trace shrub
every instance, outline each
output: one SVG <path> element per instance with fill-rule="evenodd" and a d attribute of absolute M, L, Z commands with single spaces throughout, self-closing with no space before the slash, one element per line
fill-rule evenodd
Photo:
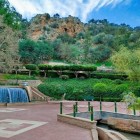
<path fill-rule="evenodd" d="M 133 90 L 134 94 L 138 97 L 140 97 L 140 86 L 136 86 Z"/>
<path fill-rule="evenodd" d="M 128 82 L 124 84 L 115 84 L 114 81 L 113 81 L 109 79 L 82 79 L 84 80 L 78 79 L 71 79 L 63 80 L 59 78 L 47 78 L 46 82 L 43 84 L 39 85 L 39 90 L 47 95 L 55 98 L 56 99 L 61 99 L 64 94 L 65 94 L 65 99 L 68 100 L 92 100 L 94 97 L 94 100 L 100 100 L 100 96 L 102 99 L 102 100 L 109 101 L 118 101 L 122 99 L 122 94 L 123 92 L 128 90 Z"/>
<path fill-rule="evenodd" d="M 59 28 L 59 24 L 57 23 L 53 23 L 49 25 L 51 26 L 49 27 L 54 28 Z"/>
<path fill-rule="evenodd" d="M 128 76 L 125 74 L 109 73 L 105 72 L 93 72 L 91 75 L 92 78 L 106 78 L 114 80 L 115 79 L 121 79 L 122 80 L 127 79 Z"/>
<path fill-rule="evenodd" d="M 58 78 L 61 78 L 63 80 L 68 80 L 69 78 L 69 76 L 67 75 L 62 75 Z"/>
<path fill-rule="evenodd" d="M 34 64 L 29 64 L 25 65 L 26 69 L 31 70 L 36 70 L 37 68 L 38 67 Z"/>
<path fill-rule="evenodd" d="M 117 84 L 122 84 L 123 82 L 121 81 L 123 80 L 118 79 L 114 80 L 114 83 Z"/>
<path fill-rule="evenodd" d="M 106 94 L 107 89 L 107 85 L 103 83 L 98 83 L 94 85 L 93 88 L 93 94 L 97 96 L 97 95 L 100 96 L 102 96 L 105 92 Z"/>
<path fill-rule="evenodd" d="M 120 84 L 119 86 L 118 84 L 114 90 L 114 96 L 120 98 L 122 98 L 122 95 L 123 93 L 128 91 L 128 86 L 125 84 Z"/>

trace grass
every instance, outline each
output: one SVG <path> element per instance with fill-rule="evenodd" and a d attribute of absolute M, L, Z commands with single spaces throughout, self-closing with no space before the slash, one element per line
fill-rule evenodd
<path fill-rule="evenodd" d="M 112 65 L 113 64 L 109 61 L 104 62 L 98 63 L 97 63 L 94 65 L 98 67 L 104 65 L 108 67 L 111 67 Z"/>
<path fill-rule="evenodd" d="M 31 76 L 29 77 L 28 75 L 24 75 L 16 74 L 18 75 L 14 74 L 3 74 L 3 78 L 6 80 L 11 79 L 26 80 L 36 80 L 36 77 L 35 76 Z"/>

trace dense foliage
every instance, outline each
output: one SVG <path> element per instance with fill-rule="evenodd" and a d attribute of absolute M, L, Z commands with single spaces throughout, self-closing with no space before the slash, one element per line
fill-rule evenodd
<path fill-rule="evenodd" d="M 39 62 L 49 60 L 58 60 L 67 62 L 72 63 L 80 64 L 87 63 L 91 63 L 104 62 L 110 59 L 110 56 L 114 53 L 112 52 L 117 52 L 123 46 L 130 50 L 134 50 L 140 47 L 140 29 L 139 27 L 133 28 L 125 24 L 123 24 L 119 25 L 110 23 L 106 20 L 92 20 L 87 24 L 85 24 L 85 29 L 77 34 L 76 36 L 71 36 L 66 32 L 60 34 L 55 38 L 51 40 L 47 40 L 44 35 L 37 41 L 28 40 L 23 40 L 19 43 L 20 51 L 19 51 L 23 61 L 25 57 L 23 53 L 21 53 L 22 51 L 29 52 L 30 52 L 31 56 L 33 56 L 29 59 L 29 63 L 34 62 Z M 50 30 L 54 28 L 58 28 L 59 18 L 55 18 L 57 24 L 50 25 L 53 27 L 49 27 L 49 31 Z M 29 51 L 29 46 L 32 47 L 32 51 Z M 46 27 L 44 30 L 47 31 Z M 32 41 L 32 45 L 30 45 L 31 43 Z M 23 49 L 26 48 L 26 50 Z M 37 51 L 39 50 L 40 52 Z"/>
<path fill-rule="evenodd" d="M 82 79 L 84 80 L 78 79 L 69 79 L 65 80 L 61 79 L 57 79 L 49 78 L 42 84 L 38 86 L 38 89 L 43 93 L 49 96 L 57 99 L 61 99 L 65 93 L 65 99 L 74 100 L 83 100 L 90 96 L 90 97 L 94 97 L 95 100 L 99 100 L 101 96 L 102 100 L 110 101 L 114 101 L 116 100 L 118 101 L 122 100 L 123 96 L 123 93 L 130 90 L 133 90 L 134 88 L 135 87 L 131 86 L 131 83 L 127 81 L 116 80 L 104 79 Z"/>
<path fill-rule="evenodd" d="M 130 50 L 125 47 L 122 47 L 118 52 L 113 55 L 111 59 L 114 65 L 119 72 L 124 72 L 128 75 L 130 80 L 135 81 L 140 81 L 140 49 Z"/>
<path fill-rule="evenodd" d="M 3 15 L 4 20 L 4 24 L 5 23 L 10 26 L 14 29 L 21 29 L 22 25 L 22 16 L 17 12 L 16 11 L 14 7 L 11 7 L 9 2 L 7 1 L 9 0 L 0 0 L 0 15 Z"/>

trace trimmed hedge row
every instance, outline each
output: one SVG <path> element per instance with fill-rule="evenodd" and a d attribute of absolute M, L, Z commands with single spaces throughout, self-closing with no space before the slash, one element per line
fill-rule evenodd
<path fill-rule="evenodd" d="M 41 64 L 39 65 L 38 66 L 39 70 L 59 70 L 64 71 L 62 70 L 76 71 L 96 71 L 97 67 L 92 65 L 53 65 L 55 66 L 49 65 Z"/>
<path fill-rule="evenodd" d="M 105 72 L 107 73 L 103 72 L 93 72 L 91 75 L 92 78 L 106 78 L 114 80 L 115 79 L 119 79 L 123 80 L 128 78 L 128 75 L 124 74 L 114 73 Z"/>
<path fill-rule="evenodd" d="M 37 66 L 34 64 L 28 64 L 27 66 L 26 64 L 26 69 L 30 70 L 30 72 L 31 70 L 33 75 L 34 71 L 40 71 L 40 75 L 45 74 L 45 78 L 46 76 L 49 77 L 59 77 L 61 75 L 66 75 L 71 78 L 78 77 L 83 77 L 100 78 L 98 79 L 102 78 L 106 78 L 114 80 L 115 79 L 119 79 L 123 80 L 128 78 L 128 76 L 126 74 L 122 73 L 103 72 L 100 72 L 96 71 L 96 67 L 92 65 L 56 65 L 52 66 L 52 65 L 41 64 Z M 80 71 L 83 71 L 83 73 L 80 73 Z"/>

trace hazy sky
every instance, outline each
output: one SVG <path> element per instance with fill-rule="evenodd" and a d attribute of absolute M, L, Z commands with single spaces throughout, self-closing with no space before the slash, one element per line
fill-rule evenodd
<path fill-rule="evenodd" d="M 129 25 L 133 27 L 136 26 L 140 26 L 140 0 L 9 0 L 9 1 L 13 7 L 14 6 L 19 13 L 22 14 L 23 18 L 25 18 L 29 19 L 37 14 L 49 13 L 52 16 L 57 13 L 62 17 L 67 17 L 65 16 L 71 15 L 77 17 L 78 17 L 84 22 L 88 22 L 91 18 L 98 19 L 108 19 L 109 22 L 113 22 L 118 24 L 123 23 L 129 24 Z"/>

